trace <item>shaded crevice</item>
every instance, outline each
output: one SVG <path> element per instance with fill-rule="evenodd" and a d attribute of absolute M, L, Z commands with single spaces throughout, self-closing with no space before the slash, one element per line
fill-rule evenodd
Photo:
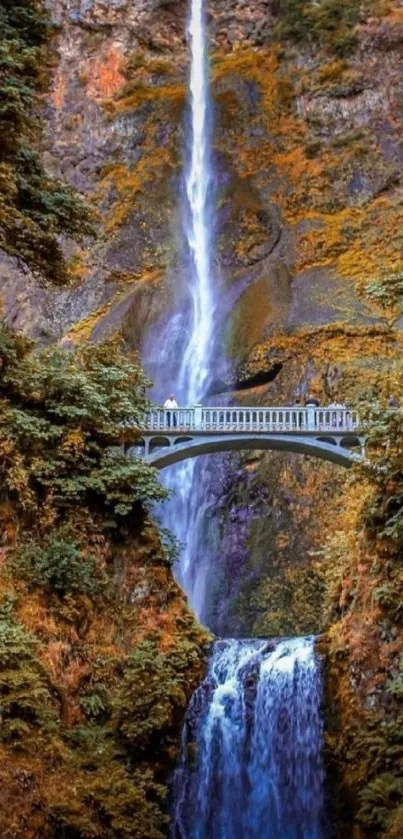
<path fill-rule="evenodd" d="M 283 368 L 283 363 L 278 362 L 268 370 L 261 371 L 252 376 L 246 378 L 242 378 L 240 381 L 236 381 L 235 390 L 239 391 L 246 390 L 273 382 L 280 373 Z"/>
<path fill-rule="evenodd" d="M 283 362 L 274 364 L 269 370 L 260 371 L 252 376 L 241 377 L 241 379 L 235 378 L 229 381 L 217 380 L 213 381 L 207 393 L 208 397 L 231 393 L 235 391 L 241 391 L 250 389 L 270 383 L 274 381 L 281 371 L 283 367 Z"/>

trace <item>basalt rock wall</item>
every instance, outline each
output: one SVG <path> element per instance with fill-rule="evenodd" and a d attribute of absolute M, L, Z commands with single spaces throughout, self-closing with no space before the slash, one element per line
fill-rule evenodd
<path fill-rule="evenodd" d="M 289 403 L 313 389 L 323 402 L 352 400 L 378 376 L 387 375 L 400 351 L 399 310 L 379 306 L 378 283 L 401 270 L 402 53 L 403 20 L 399 2 L 328 3 L 315 9 L 296 1 L 285 3 L 266 0 L 251 4 L 216 0 L 208 6 L 214 115 L 214 165 L 217 191 L 216 278 L 221 298 L 219 354 L 231 360 L 223 375 L 217 358 L 217 400 L 223 391 L 236 391 L 235 399 L 260 404 Z M 13 256 L 2 255 L 0 290 L 7 321 L 42 341 L 63 341 L 66 345 L 122 331 L 128 345 L 142 349 L 145 365 L 150 344 L 184 293 L 186 266 L 182 242 L 180 197 L 185 143 L 188 58 L 186 2 L 67 1 L 47 4 L 54 23 L 54 68 L 42 105 L 45 128 L 42 153 L 48 170 L 78 188 L 98 210 L 97 236 L 78 245 L 69 238 L 62 242 L 70 267 L 70 286 L 55 291 Z M 297 457 L 266 456 L 249 461 L 246 474 L 269 488 L 278 513 L 258 514 L 259 526 L 244 527 L 246 550 L 253 564 L 258 542 L 268 557 L 285 554 L 290 564 L 300 561 L 291 545 L 304 545 L 303 556 L 317 548 L 324 522 L 321 506 L 313 501 L 309 484 L 315 474 L 317 496 L 334 491 L 328 507 L 337 502 L 345 474 Z M 243 573 L 235 585 L 242 590 L 246 563 L 236 561 Z M 284 538 L 284 521 L 293 534 Z M 224 498 L 226 510 L 236 502 Z M 219 566 L 226 570 L 226 551 Z M 248 620 L 241 631 L 252 631 Z"/>
<path fill-rule="evenodd" d="M 387 376 L 400 352 L 399 309 L 380 307 L 379 285 L 387 276 L 398 277 L 402 266 L 402 73 L 403 17 L 399 2 L 327 3 L 314 8 L 295 0 L 288 2 L 211 0 L 208 6 L 214 122 L 214 164 L 217 192 L 215 272 L 221 300 L 219 354 L 231 360 L 222 376 L 218 357 L 216 395 L 233 390 L 236 401 L 260 404 L 290 403 L 313 390 L 323 402 L 352 400 L 373 388 L 377 378 Z M 13 256 L 2 255 L 0 293 L 8 322 L 42 341 L 61 341 L 67 345 L 121 331 L 129 346 L 140 348 L 147 366 L 149 345 L 161 335 L 159 328 L 184 295 L 185 267 L 180 199 L 185 143 L 188 57 L 186 2 L 69 0 L 47 3 L 54 25 L 54 57 L 49 90 L 41 102 L 45 126 L 42 152 L 48 170 L 79 189 L 98 212 L 97 235 L 80 245 L 68 238 L 62 243 L 70 266 L 70 286 L 55 291 Z M 218 562 L 232 605 L 214 602 L 214 612 L 236 614 L 235 625 L 220 621 L 221 628 L 248 634 L 256 629 L 252 618 L 243 619 L 239 599 L 250 600 L 242 588 L 253 579 L 254 598 L 262 580 L 264 618 L 256 622 L 263 632 L 271 629 L 269 614 L 277 613 L 263 569 L 279 565 L 282 592 L 285 575 L 312 573 L 310 554 L 320 549 L 321 534 L 341 496 L 346 474 L 338 469 L 298 457 L 264 455 L 234 461 L 237 477 L 227 471 L 228 494 L 217 485 Z M 264 488 L 258 514 L 244 487 L 251 482 Z M 242 517 L 242 544 L 232 550 L 231 521 L 237 522 Z M 301 631 L 316 629 L 317 616 L 296 622 Z"/>

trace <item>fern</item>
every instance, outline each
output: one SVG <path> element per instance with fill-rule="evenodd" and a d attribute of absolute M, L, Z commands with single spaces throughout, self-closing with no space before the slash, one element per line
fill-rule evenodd
<path fill-rule="evenodd" d="M 55 718 L 54 705 L 47 678 L 37 653 L 38 642 L 33 636 L 26 632 L 20 624 L 14 621 L 11 616 L 3 613 L 0 617 L 0 714 L 2 721 L 0 729 L 0 737 L 3 742 L 20 742 L 22 747 L 32 737 L 36 737 L 40 726 L 45 732 Z"/>
<path fill-rule="evenodd" d="M 96 557 L 75 543 L 73 533 L 63 528 L 60 532 L 55 531 L 40 544 L 32 540 L 21 545 L 16 553 L 11 558 L 9 565 L 14 575 L 27 580 L 31 586 L 48 587 L 62 595 L 72 592 L 93 595 L 100 594 L 107 582 L 107 578 L 98 567 Z"/>

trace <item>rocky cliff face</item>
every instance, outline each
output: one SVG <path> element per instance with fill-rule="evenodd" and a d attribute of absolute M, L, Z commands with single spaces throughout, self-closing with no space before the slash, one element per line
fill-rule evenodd
<path fill-rule="evenodd" d="M 402 274 L 402 77 L 403 11 L 399 0 L 328 0 L 313 5 L 299 0 L 258 0 L 252 5 L 242 0 L 210 0 L 211 72 L 215 111 L 214 155 L 218 197 L 216 275 L 223 288 L 222 349 L 231 361 L 230 372 L 218 378 L 215 390 L 235 392 L 235 400 L 258 404 L 288 403 L 312 390 L 323 401 L 351 401 L 368 395 L 389 379 L 401 351 L 401 314 L 393 294 Z M 181 0 L 49 0 L 47 5 L 55 26 L 51 85 L 41 104 L 46 128 L 42 151 L 47 170 L 78 189 L 97 209 L 97 236 L 78 245 L 71 236 L 60 240 L 70 267 L 70 284 L 62 289 L 52 287 L 18 258 L 3 252 L 0 265 L 0 292 L 7 322 L 43 342 L 61 341 L 68 346 L 122 331 L 128 347 L 144 349 L 152 332 L 182 296 L 184 284 L 179 197 L 181 184 L 188 58 L 186 31 L 187 4 Z M 321 558 L 324 534 L 337 532 L 349 492 L 344 471 L 296 457 L 266 455 L 223 461 L 220 480 L 212 487 L 218 501 L 213 515 L 217 544 L 217 573 L 211 593 L 211 619 L 218 631 L 245 635 L 316 632 L 330 623 L 324 604 L 329 585 Z"/>
<path fill-rule="evenodd" d="M 315 10 L 297 0 L 284 4 L 269 0 L 249 4 L 214 0 L 209 5 L 215 126 L 214 144 L 218 199 L 216 275 L 222 287 L 221 350 L 229 356 L 231 373 L 217 381 L 217 390 L 242 388 L 235 398 L 258 403 L 289 402 L 313 389 L 324 401 L 353 399 L 361 385 L 368 388 L 376 375 L 386 375 L 400 350 L 399 310 L 380 308 L 379 288 L 401 271 L 400 221 L 402 212 L 401 179 L 401 44 L 403 21 L 399 3 L 327 3 Z M 82 191 L 98 210 L 98 237 L 79 246 L 67 239 L 62 243 L 70 264 L 71 286 L 55 291 L 12 257 L 2 256 L 0 290 L 8 322 L 43 341 L 62 340 L 67 344 L 122 331 L 129 346 L 142 348 L 147 366 L 149 337 L 182 295 L 184 275 L 179 198 L 181 186 L 188 56 L 186 34 L 187 4 L 182 2 L 69 2 L 48 3 L 55 26 L 55 56 L 50 93 L 42 98 L 47 133 L 43 153 L 48 169 Z M 304 553 L 319 546 L 324 512 L 321 504 L 308 505 L 305 495 L 311 480 L 311 465 L 294 458 L 263 458 L 248 465 L 249 473 L 270 486 L 277 513 L 257 526 L 244 521 L 245 548 L 258 555 L 257 541 L 266 555 L 283 557 L 286 566 L 295 562 L 294 544 L 302 538 Z M 343 477 L 333 481 L 336 469 L 320 468 L 315 494 L 330 493 L 327 510 L 337 501 Z M 245 582 L 244 564 L 230 552 L 229 563 L 243 568 L 243 575 L 234 582 L 237 592 Z M 295 537 L 284 537 L 285 521 Z M 220 565 L 227 577 L 227 552 Z M 227 498 L 227 511 L 237 503 Z"/>
<path fill-rule="evenodd" d="M 227 349 L 241 371 L 237 377 L 242 381 L 251 354 L 255 366 L 256 346 L 271 334 L 293 333 L 307 326 L 321 327 L 337 322 L 365 325 L 383 322 L 365 295 L 365 282 L 400 266 L 399 235 L 389 236 L 390 229 L 398 230 L 401 209 L 399 185 L 402 150 L 400 134 L 400 41 L 402 30 L 397 3 L 382 9 L 374 2 L 367 5 L 368 17 L 357 5 L 354 21 L 349 22 L 347 5 L 337 14 L 332 6 L 317 23 L 313 41 L 295 23 L 305 18 L 299 1 L 283 5 L 262 0 L 251 10 L 245 3 L 210 2 L 213 94 L 216 102 L 215 150 L 219 197 L 217 268 L 237 302 L 227 324 Z M 56 56 L 51 89 L 42 102 L 47 126 L 46 165 L 93 200 L 100 213 L 98 241 L 79 249 L 64 243 L 73 263 L 74 288 L 56 294 L 40 288 L 37 281 L 7 260 L 3 261 L 1 287 L 8 317 L 34 335 L 58 338 L 99 337 L 107 331 L 123 327 L 130 341 L 139 344 L 152 323 L 180 292 L 178 196 L 184 143 L 183 124 L 188 56 L 186 40 L 187 5 L 181 2 L 69 2 L 48 3 L 56 28 L 55 43 Z M 357 23 L 356 43 L 350 45 L 350 23 Z"/>

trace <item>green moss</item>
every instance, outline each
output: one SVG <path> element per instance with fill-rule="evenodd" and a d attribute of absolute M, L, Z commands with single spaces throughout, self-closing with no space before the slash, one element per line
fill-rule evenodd
<path fill-rule="evenodd" d="M 349 53 L 356 44 L 355 28 L 357 24 L 375 10 L 378 4 L 369 0 L 363 3 L 358 0 L 319 0 L 319 2 L 306 2 L 306 0 L 281 0 L 280 7 L 280 22 L 276 29 L 276 35 L 279 39 L 290 38 L 298 42 L 312 44 L 319 44 L 329 49 L 337 55 L 343 56 Z"/>
<path fill-rule="evenodd" d="M 188 678 L 199 658 L 198 646 L 190 639 L 177 639 L 177 644 L 162 654 L 159 649 L 159 641 L 158 637 L 149 638 L 138 646 L 128 660 L 117 703 L 118 729 L 125 742 L 138 753 L 151 750 L 157 746 L 161 752 L 169 746 L 175 745 L 177 727 L 177 714 L 182 717 L 186 709 L 188 693 Z M 161 742 L 161 730 L 164 731 L 165 740 Z M 175 739 L 171 740 L 174 731 Z"/>
<path fill-rule="evenodd" d="M 39 93 L 46 87 L 48 54 L 52 30 L 48 15 L 40 0 L 22 0 L 16 3 L 5 0 L 0 5 L 0 149 L 0 244 L 9 254 L 21 257 L 35 270 L 56 283 L 66 282 L 68 275 L 67 266 L 57 236 L 63 234 L 80 238 L 93 232 L 91 213 L 75 190 L 46 174 L 37 148 L 41 140 L 41 125 L 38 115 L 40 107 Z"/>
<path fill-rule="evenodd" d="M 397 306 L 401 309 L 403 302 L 403 271 L 382 274 L 378 277 L 367 280 L 365 287 L 365 292 L 369 299 L 378 303 L 384 308 Z"/>

